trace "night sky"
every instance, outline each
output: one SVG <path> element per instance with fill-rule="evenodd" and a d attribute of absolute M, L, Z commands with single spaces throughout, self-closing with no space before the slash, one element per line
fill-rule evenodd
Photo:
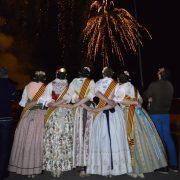
<path fill-rule="evenodd" d="M 2 51 L 0 47 L 1 54 L 7 51 L 15 56 L 16 61 L 14 60 L 18 70 L 11 70 L 15 67 L 8 66 L 10 71 L 13 71 L 11 79 L 21 71 L 24 77 L 28 75 L 35 69 L 42 69 L 47 72 L 50 80 L 54 77 L 55 73 L 54 72 L 59 66 L 65 66 L 68 70 L 70 79 L 76 75 L 79 69 L 84 63 L 82 39 L 82 31 L 87 20 L 90 1 L 80 0 L 67 0 L 66 9 L 60 9 L 57 5 L 57 1 L 50 1 L 49 5 L 46 0 L 33 1 L 27 6 L 22 15 L 22 11 L 23 7 L 19 6 L 20 1 L 13 0 L 15 4 L 9 4 L 8 1 L 2 0 L 0 6 L 0 15 L 9 21 L 1 28 L 1 32 L 13 38 L 13 44 L 8 50 Z M 136 0 L 137 11 L 138 15 L 138 21 L 146 27 L 150 32 L 153 38 L 152 41 L 145 37 L 144 46 L 141 50 L 143 69 L 144 89 L 146 89 L 148 85 L 154 78 L 154 74 L 158 67 L 163 66 L 168 67 L 172 73 L 172 81 L 175 88 L 175 97 L 180 97 L 179 73 L 178 60 L 178 50 L 179 34 L 180 30 L 178 26 L 178 8 L 177 1 L 149 0 Z M 129 53 L 126 56 L 126 66 L 129 70 L 132 76 L 133 81 L 141 90 L 140 76 L 139 72 L 138 57 Z M 117 6 L 122 7 L 134 14 L 133 0 L 117 0 Z M 100 77 L 101 68 L 95 65 L 93 69 L 94 78 Z M 13 79 L 19 83 L 21 88 L 30 78 L 24 78 L 23 82 L 19 81 L 20 78 Z M 119 61 L 117 64 L 113 63 L 112 68 L 117 72 L 120 68 Z M 6 65 L 2 63 L 4 55 L 0 55 L 0 65 Z M 6 60 L 7 65 L 11 63 L 13 61 Z M 59 19 L 58 14 L 63 18 L 63 22 Z M 39 8 L 42 11 L 39 15 Z"/>

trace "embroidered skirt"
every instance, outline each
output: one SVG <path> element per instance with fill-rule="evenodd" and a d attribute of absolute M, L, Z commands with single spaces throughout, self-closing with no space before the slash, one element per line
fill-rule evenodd
<path fill-rule="evenodd" d="M 57 108 L 56 110 L 51 116 L 47 122 L 45 126 L 44 145 L 43 156 L 44 154 L 43 163 L 43 169 L 51 172 L 53 176 L 59 176 L 62 172 L 71 170 L 73 166 L 73 158 L 72 154 L 73 146 L 73 116 L 74 118 L 72 111 L 65 108 Z"/>

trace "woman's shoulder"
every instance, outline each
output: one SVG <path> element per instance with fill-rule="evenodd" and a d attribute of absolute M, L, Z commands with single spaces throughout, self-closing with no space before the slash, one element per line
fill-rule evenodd
<path fill-rule="evenodd" d="M 132 82 L 125 82 L 127 83 L 119 84 L 119 88 L 130 88 L 135 87 L 130 83 Z"/>

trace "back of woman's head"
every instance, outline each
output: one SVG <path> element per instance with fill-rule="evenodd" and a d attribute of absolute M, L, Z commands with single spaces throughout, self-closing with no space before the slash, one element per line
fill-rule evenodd
<path fill-rule="evenodd" d="M 107 77 L 112 78 L 114 74 L 114 72 L 111 68 L 105 67 L 102 71 L 102 73 L 103 77 Z"/>
<path fill-rule="evenodd" d="M 33 80 L 35 82 L 40 82 L 44 83 L 46 80 L 46 75 L 44 71 L 37 71 L 34 73 Z"/>
<path fill-rule="evenodd" d="M 67 78 L 67 72 L 65 68 L 60 68 L 60 69 L 56 71 L 56 78 L 61 79 L 63 80 Z"/>
<path fill-rule="evenodd" d="M 79 77 L 90 77 L 91 73 L 91 69 L 88 67 L 84 67 L 79 71 L 78 75 L 79 73 Z"/>
<path fill-rule="evenodd" d="M 124 71 L 120 73 L 119 73 L 117 77 L 119 83 L 122 84 L 123 84 L 130 81 L 130 76 L 128 71 Z"/>

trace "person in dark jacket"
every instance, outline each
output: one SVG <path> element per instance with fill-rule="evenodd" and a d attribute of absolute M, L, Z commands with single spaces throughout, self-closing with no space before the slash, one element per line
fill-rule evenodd
<path fill-rule="evenodd" d="M 148 106 L 149 112 L 153 121 L 162 140 L 164 144 L 167 149 L 169 161 L 169 169 L 174 171 L 174 172 L 178 172 L 177 163 L 177 157 L 176 152 L 175 145 L 172 138 L 170 130 L 170 116 L 169 114 L 173 97 L 174 90 L 173 86 L 169 80 L 169 77 L 170 73 L 167 69 L 163 68 L 160 68 L 157 73 L 158 79 L 158 80 L 151 83 L 145 93 L 145 97 L 149 100 Z M 162 171 L 167 174 L 168 170 L 168 169 L 164 169 Z"/>
<path fill-rule="evenodd" d="M 2 179 L 7 176 L 8 176 L 8 169 L 7 171 L 9 159 L 11 148 L 11 144 L 12 124 L 12 117 L 11 112 L 12 114 L 11 107 L 11 101 L 15 100 L 16 96 L 16 92 L 15 88 L 8 78 L 8 72 L 6 68 L 5 67 L 1 67 L 0 70 L 0 179 Z"/>

